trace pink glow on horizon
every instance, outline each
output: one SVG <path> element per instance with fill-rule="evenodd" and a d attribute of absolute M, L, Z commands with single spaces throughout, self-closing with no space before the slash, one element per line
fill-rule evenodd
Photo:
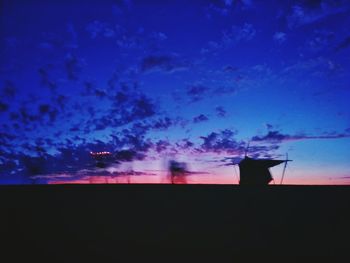
<path fill-rule="evenodd" d="M 98 173 L 91 175 L 82 173 L 77 175 L 72 175 L 68 174 L 55 176 L 48 176 L 48 183 L 51 184 L 171 184 L 171 180 L 168 171 L 164 169 L 154 169 L 154 165 L 145 163 L 148 170 L 141 169 L 145 167 L 144 163 L 136 163 L 133 168 L 137 170 L 129 174 L 127 172 L 121 172 L 110 170 L 111 174 L 98 175 Z M 206 167 L 196 166 L 190 167 L 193 172 L 174 179 L 175 184 L 216 184 L 237 185 L 239 182 L 239 169 L 235 166 L 219 166 Z M 350 177 L 347 177 L 346 174 L 341 174 L 337 171 L 331 174 L 326 171 L 326 174 L 312 170 L 298 169 L 287 169 L 283 183 L 283 185 L 350 185 Z M 269 185 L 280 185 L 283 166 L 275 167 L 270 170 L 274 179 Z M 143 172 L 136 172 L 140 171 L 143 170 Z"/>
<path fill-rule="evenodd" d="M 77 179 L 70 180 L 60 179 L 49 181 L 49 184 L 171 184 L 171 180 L 167 177 L 155 175 L 124 175 L 120 176 L 85 176 L 81 178 Z M 230 175 L 219 175 L 204 174 L 200 175 L 191 175 L 185 176 L 181 179 L 175 179 L 175 184 L 214 184 L 237 185 L 238 181 L 234 176 Z M 350 184 L 350 179 L 338 180 L 332 180 L 325 178 L 317 177 L 319 178 L 290 178 L 284 181 L 282 185 L 343 185 Z M 280 181 L 275 179 L 275 182 L 271 182 L 270 185 L 280 185 Z"/>
<path fill-rule="evenodd" d="M 124 175 L 122 176 L 85 176 L 85 177 L 73 180 L 69 180 L 61 179 L 49 181 L 49 184 L 171 184 L 169 177 L 162 177 L 157 175 L 153 176 L 147 175 L 132 175 L 128 176 Z M 204 175 L 189 175 L 182 178 L 175 178 L 175 184 L 237 184 L 238 182 L 231 176 Z"/>

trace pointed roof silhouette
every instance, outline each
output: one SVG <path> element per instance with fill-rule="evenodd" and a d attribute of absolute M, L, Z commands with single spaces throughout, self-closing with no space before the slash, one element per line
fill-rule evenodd
<path fill-rule="evenodd" d="M 260 159 L 253 159 L 246 156 L 239 164 L 240 174 L 240 178 L 239 185 L 266 185 L 270 183 L 273 179 L 271 174 L 269 170 L 270 167 L 273 167 L 287 161 L 287 160 Z"/>

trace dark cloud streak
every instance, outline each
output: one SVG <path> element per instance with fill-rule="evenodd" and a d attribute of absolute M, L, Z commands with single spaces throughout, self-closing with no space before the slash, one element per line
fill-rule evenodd
<path fill-rule="evenodd" d="M 169 73 L 173 73 L 174 72 L 188 69 L 190 65 L 190 63 L 180 58 L 179 56 L 175 55 L 150 55 L 143 58 L 140 65 L 141 72 L 161 71 Z"/>

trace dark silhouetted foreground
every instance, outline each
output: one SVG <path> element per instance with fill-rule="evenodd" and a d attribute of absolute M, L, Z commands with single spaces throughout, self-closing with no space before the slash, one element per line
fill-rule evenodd
<path fill-rule="evenodd" d="M 350 187 L 326 186 L 271 186 L 259 188 L 252 188 L 235 186 L 193 185 L 68 185 L 54 186 L 45 185 L 41 186 L 0 186 L 1 214 L 0 220 L 1 226 L 2 258 L 7 253 L 15 262 L 24 255 L 29 263 L 41 260 L 48 262 L 111 262 L 126 262 L 125 258 L 142 262 L 148 262 L 156 256 L 166 262 L 199 262 L 206 258 L 214 262 L 239 262 L 251 260 L 255 262 L 276 259 L 280 262 L 311 262 L 321 259 L 327 259 L 334 263 L 336 258 L 347 256 L 350 234 Z"/>

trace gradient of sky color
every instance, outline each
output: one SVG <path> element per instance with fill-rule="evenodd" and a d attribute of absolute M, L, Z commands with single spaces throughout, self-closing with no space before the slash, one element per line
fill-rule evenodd
<path fill-rule="evenodd" d="M 167 162 L 172 159 L 188 163 L 187 183 L 238 183 L 238 167 L 234 166 L 244 155 L 245 148 L 250 141 L 248 156 L 256 158 L 285 158 L 286 152 L 292 160 L 287 169 L 285 183 L 294 184 L 350 184 L 350 112 L 349 108 L 350 82 L 350 0 L 259 1 L 255 0 L 150 1 L 122 0 L 90 1 L 34 1 L 4 0 L 0 5 L 0 184 L 53 183 L 90 183 L 167 182 Z M 120 155 L 106 168 L 96 168 L 89 151 L 129 152 L 132 156 L 127 160 Z M 275 181 L 279 184 L 283 166 L 271 168 Z"/>

